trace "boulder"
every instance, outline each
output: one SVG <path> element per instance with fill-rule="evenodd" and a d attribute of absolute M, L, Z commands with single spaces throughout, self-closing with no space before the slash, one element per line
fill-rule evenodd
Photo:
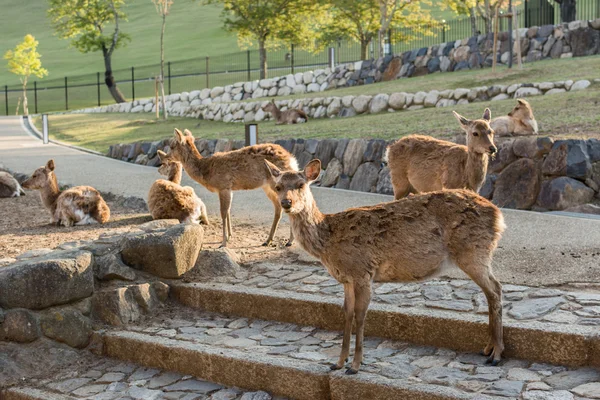
<path fill-rule="evenodd" d="M 580 80 L 578 81 L 577 81 L 572 85 L 570 90 L 573 91 L 583 90 L 590 86 L 591 84 L 589 80 Z"/>
<path fill-rule="evenodd" d="M 389 167 L 385 166 L 379 173 L 377 183 L 376 192 L 382 194 L 393 195 L 393 187 L 391 181 L 391 176 Z"/>
<path fill-rule="evenodd" d="M 141 316 L 141 310 L 134 297 L 134 293 L 127 286 L 115 289 L 101 290 L 96 292 L 93 297 L 92 304 L 92 312 L 95 317 L 110 325 L 119 326 L 138 321 Z"/>
<path fill-rule="evenodd" d="M 213 99 L 223 94 L 224 92 L 224 88 L 220 86 L 217 86 L 213 88 L 212 89 L 210 92 L 210 97 Z"/>
<path fill-rule="evenodd" d="M 551 210 L 561 210 L 583 204 L 589 203 L 592 199 L 595 191 L 584 184 L 572 178 L 565 176 L 546 181 L 542 185 L 537 201 L 537 206 Z"/>
<path fill-rule="evenodd" d="M 336 157 L 329 162 L 329 163 L 321 179 L 321 186 L 328 187 L 334 186 L 337 182 L 339 177 L 343 171 L 343 167 L 340 161 Z"/>
<path fill-rule="evenodd" d="M 401 92 L 402 93 L 392 93 L 389 97 L 388 101 L 388 105 L 395 110 L 399 110 L 403 108 L 405 106 L 406 102 L 406 94 Z"/>
<path fill-rule="evenodd" d="M 68 309 L 52 310 L 45 312 L 41 319 L 41 329 L 45 336 L 68 345 L 75 348 L 83 348 L 88 345 L 93 330 L 91 321 L 76 310 L 67 308 Z"/>
<path fill-rule="evenodd" d="M 97 279 L 102 280 L 116 280 L 114 279 L 129 281 L 135 280 L 136 275 L 134 270 L 123 263 L 119 254 L 109 253 L 95 258 L 94 269 L 94 274 Z"/>
<path fill-rule="evenodd" d="M 431 90 L 427 95 L 424 100 L 424 103 L 425 107 L 435 107 L 439 99 L 439 92 L 436 90 Z"/>
<path fill-rule="evenodd" d="M 128 236 L 123 240 L 121 255 L 125 264 L 163 278 L 179 278 L 194 266 L 201 248 L 203 239 L 203 228 L 195 224 L 179 224 L 163 232 L 154 232 Z"/>
<path fill-rule="evenodd" d="M 497 144 L 498 152 L 494 158 L 490 159 L 488 170 L 488 172 L 493 172 L 497 173 L 501 172 L 504 168 L 517 159 L 517 158 L 513 151 L 513 141 L 505 141 Z"/>
<path fill-rule="evenodd" d="M 517 98 L 530 97 L 535 96 L 542 95 L 542 93 L 540 89 L 532 87 L 520 87 L 520 88 L 516 90 L 514 97 Z"/>
<path fill-rule="evenodd" d="M 341 100 L 338 98 L 334 98 L 331 102 L 327 107 L 327 116 L 329 117 L 333 116 L 337 116 L 341 109 Z"/>
<path fill-rule="evenodd" d="M 55 251 L 35 259 L 21 261 L 0 269 L 0 307 L 9 308 L 43 309 L 55 305 L 63 304 L 91 296 L 94 287 L 93 276 L 92 253 L 79 250 L 68 250 L 66 251 Z"/>
<path fill-rule="evenodd" d="M 596 205 L 592 204 L 582 204 L 584 205 L 580 205 L 567 208 L 563 211 L 578 213 L 600 215 L 600 207 Z"/>
<path fill-rule="evenodd" d="M 366 192 L 375 192 L 379 173 L 379 168 L 372 162 L 366 162 L 358 167 L 350 183 L 350 190 Z"/>
<path fill-rule="evenodd" d="M 320 159 L 321 163 L 323 169 L 327 169 L 330 160 L 334 158 L 336 149 L 338 145 L 338 139 L 325 139 L 319 141 L 318 146 L 315 153 L 315 158 Z"/>
<path fill-rule="evenodd" d="M 387 146 L 387 142 L 382 139 L 373 139 L 368 141 L 367 149 L 365 151 L 363 158 L 364 161 L 375 161 L 379 163 L 381 162 L 383 154 Z"/>
<path fill-rule="evenodd" d="M 500 207 L 529 210 L 535 203 L 538 195 L 540 184 L 540 178 L 539 169 L 535 162 L 528 158 L 522 158 L 508 165 L 499 175 L 495 182 L 493 196 L 493 203 Z"/>
<path fill-rule="evenodd" d="M 568 33 L 568 41 L 570 45 L 572 53 L 574 57 L 594 55 L 600 51 L 600 31 L 587 27 L 582 29 L 570 30 Z"/>
<path fill-rule="evenodd" d="M 358 114 L 360 114 L 366 112 L 369 107 L 369 104 L 371 100 L 371 96 L 364 95 L 360 95 L 360 96 L 355 97 L 352 102 L 352 106 Z"/>
<path fill-rule="evenodd" d="M 372 114 L 380 113 L 381 112 L 386 111 L 388 107 L 388 103 L 389 95 L 382 93 L 373 97 L 370 104 L 369 112 Z"/>
<path fill-rule="evenodd" d="M 483 197 L 489 200 L 491 200 L 493 196 L 495 188 L 495 183 L 497 179 L 497 175 L 492 173 L 487 175 L 485 180 L 482 186 L 479 191 L 479 194 Z"/>
<path fill-rule="evenodd" d="M 195 276 L 193 277 L 207 278 L 211 278 L 223 276 L 228 276 L 232 277 L 241 272 L 241 268 L 238 263 L 239 259 L 233 250 L 226 248 L 218 248 L 220 249 L 202 250 L 199 255 L 193 270 L 189 272 Z"/>
<path fill-rule="evenodd" d="M 180 224 L 179 220 L 175 219 L 158 219 L 139 225 L 138 228 L 146 232 L 150 232 L 154 230 L 168 228 Z"/>
<path fill-rule="evenodd" d="M 0 340 L 14 341 L 21 343 L 28 343 L 34 341 L 40 337 L 40 331 L 37 317 L 29 311 L 24 309 L 15 309 L 13 310 L 6 310 L 4 314 L 4 320 L 0 325 Z"/>
<path fill-rule="evenodd" d="M 344 174 L 352 177 L 363 160 L 363 156 L 367 147 L 367 141 L 364 139 L 353 139 L 349 141 L 349 142 L 345 150 L 343 158 Z"/>
<path fill-rule="evenodd" d="M 564 140 L 556 141 L 552 147 L 550 153 L 544 162 L 542 170 L 544 175 L 559 176 L 567 176 L 578 179 L 584 180 L 590 177 L 592 172 L 592 166 L 588 154 L 586 141 L 582 140 L 572 140 Z"/>
<path fill-rule="evenodd" d="M 516 156 L 520 157 L 524 157 L 534 159 L 540 159 L 551 151 L 553 143 L 553 139 L 546 137 L 542 137 L 538 138 L 532 137 L 521 137 L 514 140 L 513 145 L 513 151 Z"/>
<path fill-rule="evenodd" d="M 400 71 L 402 67 L 402 57 L 394 57 L 388 65 L 384 72 L 382 77 L 382 81 L 389 81 L 397 79 L 400 75 Z"/>

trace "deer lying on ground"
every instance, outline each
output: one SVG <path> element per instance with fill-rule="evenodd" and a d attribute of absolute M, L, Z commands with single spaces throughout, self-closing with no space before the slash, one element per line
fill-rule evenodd
<path fill-rule="evenodd" d="M 40 194 L 42 201 L 51 214 L 52 218 L 52 223 L 69 227 L 76 225 L 83 225 L 99 223 L 102 224 L 108 221 L 110 217 L 110 210 L 103 198 L 97 190 L 89 186 L 76 186 L 63 191 L 59 189 L 56 176 L 54 172 L 55 166 L 54 160 L 50 159 L 46 165 L 37 169 L 30 178 L 23 182 L 23 188 L 40 190 Z"/>
<path fill-rule="evenodd" d="M 17 180 L 8 172 L 0 171 L 0 198 L 18 197 L 25 194 L 21 186 Z"/>
<path fill-rule="evenodd" d="M 222 153 L 216 153 L 211 157 L 203 158 L 196 148 L 192 134 L 187 129 L 183 133 L 175 128 L 174 137 L 171 141 L 169 156 L 174 160 L 182 163 L 183 167 L 190 177 L 211 191 L 219 194 L 220 209 L 223 225 L 223 238 L 221 247 L 225 247 L 232 235 L 230 211 L 233 191 L 262 188 L 275 207 L 274 219 L 268 238 L 263 245 L 267 246 L 271 244 L 282 214 L 282 209 L 274 189 L 275 185 L 274 180 L 265 165 L 263 160 L 268 160 L 284 170 L 298 170 L 296 158 L 280 146 L 275 144 L 262 144 L 245 147 L 239 150 Z M 293 237 L 291 233 L 288 246 L 293 243 Z"/>
<path fill-rule="evenodd" d="M 353 318 L 356 322 L 356 344 L 354 358 L 346 374 L 355 374 L 359 369 L 363 356 L 364 323 L 371 296 L 371 281 L 390 282 L 402 282 L 422 280 L 438 275 L 445 266 L 455 265 L 465 272 L 483 291 L 489 304 L 489 319 L 490 339 L 484 351 L 490 363 L 497 366 L 504 348 L 502 325 L 501 285 L 494 277 L 491 267 L 492 255 L 505 227 L 501 211 L 485 198 L 466 190 L 437 191 L 379 205 L 350 209 L 334 214 L 321 214 L 313 198 L 309 184 L 318 178 L 321 168 L 320 160 L 311 160 L 303 172 L 283 171 L 271 163 L 266 162 L 276 182 L 276 189 L 281 205 L 289 216 L 294 236 L 307 252 L 320 259 L 330 274 L 344 286 L 345 325 L 341 354 L 337 363 L 331 369 L 342 369 L 349 355 Z"/>
<path fill-rule="evenodd" d="M 432 138 L 428 136 L 411 135 L 399 140 L 387 148 L 385 157 L 390 168 L 391 180 L 394 191 L 395 199 L 400 199 L 412 191 L 418 193 L 446 189 L 468 189 L 476 192 L 481 188 L 486 175 L 488 163 L 488 156 L 496 153 L 497 149 L 493 142 L 494 132 L 489 125 L 490 117 L 490 110 L 486 109 L 481 119 L 471 121 L 453 112 L 467 136 L 467 146 L 457 144 Z"/>
<path fill-rule="evenodd" d="M 495 118 L 489 124 L 498 136 L 523 135 L 538 135 L 538 126 L 529 103 L 525 100 L 521 99 L 517 99 L 517 104 L 508 115 Z"/>
<path fill-rule="evenodd" d="M 276 121 L 276 125 L 285 124 L 295 124 L 299 122 L 308 122 L 308 116 L 303 110 L 299 109 L 291 109 L 281 112 L 273 100 L 266 105 L 262 107 L 263 111 L 270 112 Z"/>
<path fill-rule="evenodd" d="M 161 175 L 167 176 L 168 180 L 163 179 L 159 179 L 154 182 L 150 189 L 148 197 L 148 206 L 153 219 L 177 219 L 181 222 L 202 223 L 209 225 L 207 214 L 206 207 L 191 187 L 187 186 L 183 187 L 180 184 L 182 176 L 182 163 L 173 160 L 165 153 L 159 150 L 158 155 L 162 163 L 158 170 Z"/>

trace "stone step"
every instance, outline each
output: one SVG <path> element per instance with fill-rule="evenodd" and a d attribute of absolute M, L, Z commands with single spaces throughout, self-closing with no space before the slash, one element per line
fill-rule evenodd
<path fill-rule="evenodd" d="M 513 359 L 506 360 L 497 367 L 486 366 L 484 356 L 374 337 L 366 337 L 364 363 L 357 375 L 349 376 L 342 371 L 331 372 L 328 365 L 339 356 L 342 333 L 287 323 L 234 317 L 181 307 L 167 312 L 144 324 L 103 333 L 103 352 L 108 356 L 154 368 L 164 369 L 227 385 L 253 390 L 262 390 L 281 396 L 302 400 L 337 399 L 352 400 L 405 398 L 416 399 L 543 399 L 550 398 L 575 400 L 600 388 L 600 371 L 593 368 L 577 368 Z"/>
<path fill-rule="evenodd" d="M 577 324 L 579 320 L 600 322 L 600 318 L 579 318 L 576 313 L 600 312 L 600 306 L 581 306 L 577 301 L 587 304 L 600 304 L 600 295 L 562 292 L 559 296 L 527 298 L 527 291 L 550 294 L 549 289 L 506 286 L 511 290 L 520 290 L 519 295 L 525 299 L 518 301 L 505 301 L 504 319 L 505 357 L 525 359 L 533 361 L 574 366 L 600 366 L 600 337 L 597 326 Z M 477 306 L 477 300 L 455 300 L 456 295 L 464 297 L 464 281 L 452 281 L 433 285 L 417 285 L 432 296 L 436 291 L 446 293 L 448 299 L 421 301 L 420 305 L 412 299 L 408 299 L 400 292 L 375 296 L 370 306 L 365 327 L 365 335 L 406 341 L 417 344 L 447 348 L 459 351 L 479 352 L 488 341 L 488 330 L 487 305 Z M 183 305 L 203 310 L 250 318 L 257 318 L 317 327 L 322 329 L 333 330 L 343 330 L 342 293 L 329 294 L 319 293 L 303 293 L 292 290 L 274 290 L 270 287 L 263 288 L 217 283 L 192 283 L 170 282 L 172 296 Z M 510 317 L 516 313 L 539 312 L 543 307 L 547 308 L 545 316 L 530 320 L 519 320 Z M 386 291 L 392 287 L 405 288 L 409 285 L 387 284 Z M 476 286 L 474 291 L 468 290 L 475 299 L 479 298 Z M 464 307 L 463 312 L 446 308 L 459 306 Z M 532 303 L 532 310 L 528 311 L 526 303 Z M 566 305 L 569 311 L 560 309 L 560 305 Z M 508 297 L 514 295 L 518 292 L 507 292 Z M 560 318 L 564 318 L 568 323 L 559 323 Z"/>

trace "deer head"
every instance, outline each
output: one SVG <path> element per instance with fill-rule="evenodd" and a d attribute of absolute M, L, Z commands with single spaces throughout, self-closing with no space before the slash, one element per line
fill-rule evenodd
<path fill-rule="evenodd" d="M 308 209 L 313 203 L 313 198 L 309 186 L 313 182 L 319 177 L 321 170 L 321 163 L 319 159 L 314 159 L 307 164 L 303 171 L 299 172 L 293 171 L 282 171 L 275 165 L 267 160 L 265 160 L 266 165 L 276 182 L 275 189 L 280 203 L 285 212 L 291 214 L 296 214 Z"/>
<path fill-rule="evenodd" d="M 174 137 L 171 139 L 169 144 L 170 150 L 168 154 L 169 158 L 173 161 L 183 162 L 191 156 L 189 155 L 193 155 L 197 157 L 201 157 L 196 148 L 194 141 L 195 140 L 190 131 L 186 129 L 182 132 L 176 128 L 174 130 Z"/>
<path fill-rule="evenodd" d="M 467 146 L 470 152 L 474 152 L 480 154 L 487 154 L 492 155 L 496 153 L 497 149 L 494 143 L 494 132 L 490 126 L 489 123 L 491 119 L 491 111 L 486 107 L 482 119 L 473 120 L 469 120 L 454 111 L 453 112 L 454 115 L 467 135 Z"/>
<path fill-rule="evenodd" d="M 54 173 L 55 165 L 54 160 L 50 159 L 45 166 L 40 167 L 35 170 L 31 177 L 23 182 L 22 187 L 30 189 L 42 189 L 46 187 L 56 180 Z"/>
<path fill-rule="evenodd" d="M 530 105 L 526 100 L 522 99 L 517 99 L 517 105 L 513 109 L 508 115 L 517 119 L 524 120 L 533 120 L 534 118 L 532 109 Z"/>
<path fill-rule="evenodd" d="M 159 173 L 164 176 L 169 176 L 173 168 L 177 168 L 181 164 L 173 159 L 172 155 L 166 153 L 158 149 L 157 153 L 161 161 L 161 165 L 158 169 Z"/>
<path fill-rule="evenodd" d="M 278 109 L 274 101 L 274 99 L 272 99 L 272 100 L 262 107 L 262 110 L 266 112 L 270 112 L 272 113 L 273 111 Z"/>

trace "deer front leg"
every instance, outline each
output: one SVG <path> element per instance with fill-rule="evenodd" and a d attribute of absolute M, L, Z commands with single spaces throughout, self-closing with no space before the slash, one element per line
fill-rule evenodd
<path fill-rule="evenodd" d="M 220 211 L 222 219 L 223 231 L 223 236 L 222 243 L 220 247 L 227 247 L 227 222 L 231 205 L 232 195 L 232 190 L 223 190 L 219 192 L 220 207 Z"/>
<path fill-rule="evenodd" d="M 355 294 L 353 284 L 345 283 L 344 286 L 344 291 L 345 297 L 344 302 L 345 324 L 343 338 L 342 347 L 339 359 L 337 363 L 330 366 L 331 370 L 337 370 L 343 368 L 343 367 L 349 356 L 350 344 L 352 332 L 352 326 L 354 317 L 355 299 Z"/>
<path fill-rule="evenodd" d="M 490 272 L 488 279 L 489 285 L 482 287 L 486 296 L 488 303 L 490 341 L 482 353 L 488 357 L 487 362 L 494 366 L 498 365 L 501 360 L 501 356 L 504 349 L 502 319 L 502 292 L 501 285 L 496 279 Z"/>
<path fill-rule="evenodd" d="M 230 210 L 228 210 L 227 219 L 227 226 L 228 236 L 228 240 L 232 238 L 233 237 L 232 233 L 231 222 L 231 215 Z"/>
<path fill-rule="evenodd" d="M 370 280 L 366 282 L 359 282 L 354 285 L 355 301 L 355 311 L 354 311 L 356 322 L 356 337 L 355 352 L 351 367 L 346 370 L 347 375 L 357 374 L 363 359 L 364 322 L 365 322 L 367 311 L 371 297 L 371 284 Z"/>
<path fill-rule="evenodd" d="M 286 247 L 289 247 L 293 245 L 294 239 L 293 229 L 292 228 L 290 224 L 290 236 L 288 242 L 286 243 Z"/>
<path fill-rule="evenodd" d="M 275 208 L 274 213 L 274 218 L 270 232 L 269 236 L 262 246 L 268 246 L 272 244 L 273 238 L 278 226 L 282 213 L 282 208 L 280 203 L 276 192 L 269 186 L 265 186 L 263 189 L 268 197 L 272 202 Z"/>

